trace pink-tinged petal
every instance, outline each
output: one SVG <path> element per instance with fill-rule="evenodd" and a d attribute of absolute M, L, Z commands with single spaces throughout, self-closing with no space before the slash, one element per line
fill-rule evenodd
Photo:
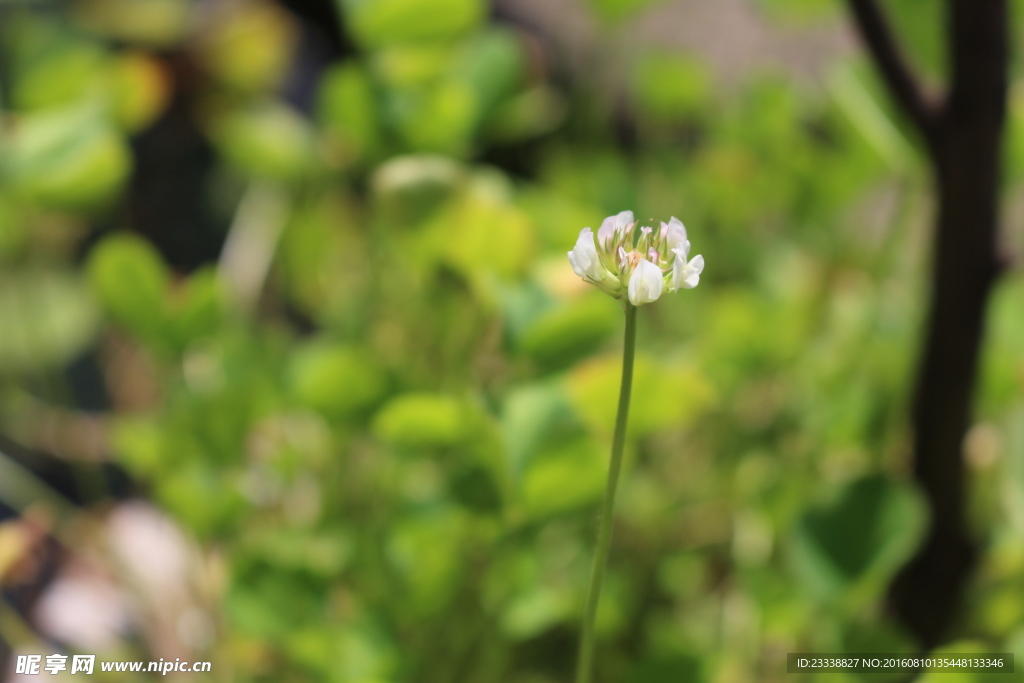
<path fill-rule="evenodd" d="M 677 248 L 684 247 L 688 254 L 689 247 L 686 230 L 681 221 L 675 217 L 672 217 L 666 229 L 665 238 L 671 251 Z"/>
<path fill-rule="evenodd" d="M 613 239 L 616 228 L 616 216 L 610 216 L 603 221 L 601 226 L 598 231 L 597 236 L 598 242 L 603 248 L 607 248 L 608 243 Z"/>

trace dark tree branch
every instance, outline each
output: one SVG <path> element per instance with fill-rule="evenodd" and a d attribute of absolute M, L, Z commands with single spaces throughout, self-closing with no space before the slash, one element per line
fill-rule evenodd
<path fill-rule="evenodd" d="M 952 82 L 933 134 L 932 163 L 938 204 L 928 320 L 913 402 L 914 474 L 928 501 L 932 520 L 929 534 L 917 556 L 901 571 L 889 594 L 896 616 L 929 648 L 943 641 L 961 605 L 963 590 L 975 564 L 976 546 L 966 523 L 966 477 L 962 445 L 972 418 L 972 402 L 985 323 L 985 310 L 991 289 L 1001 269 L 998 255 L 999 195 L 1009 61 L 1007 0 L 948 0 L 947 28 Z"/>
<path fill-rule="evenodd" d="M 900 51 L 885 18 L 875 0 L 847 0 L 860 34 L 874 61 L 890 94 L 902 112 L 907 116 L 924 140 L 930 151 L 934 151 L 936 144 L 938 117 L 937 108 L 928 101 Z"/>
<path fill-rule="evenodd" d="M 950 0 L 947 29 L 951 44 L 951 82 L 947 108 L 947 117 L 954 126 L 982 126 L 994 131 L 1001 130 L 1006 108 L 1009 54 L 1007 28 L 1009 19 L 1006 1 Z"/>

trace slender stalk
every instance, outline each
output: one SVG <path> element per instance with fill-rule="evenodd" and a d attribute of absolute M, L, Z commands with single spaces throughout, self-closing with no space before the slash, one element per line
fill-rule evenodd
<path fill-rule="evenodd" d="M 616 492 L 621 469 L 633 374 L 636 328 L 636 307 L 627 302 L 625 310 L 625 329 L 621 385 L 608 476 L 599 525 L 598 537 L 588 589 L 577 668 L 576 683 L 591 683 L 595 643 L 594 624 L 606 565 L 609 554 Z"/>

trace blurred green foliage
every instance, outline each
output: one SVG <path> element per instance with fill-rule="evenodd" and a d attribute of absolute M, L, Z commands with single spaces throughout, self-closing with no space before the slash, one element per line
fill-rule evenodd
<path fill-rule="evenodd" d="M 728 93 L 699 56 L 640 48 L 616 109 L 602 94 L 602 73 L 587 73 L 569 88 L 556 88 L 519 30 L 491 22 L 483 0 L 343 0 L 336 5 L 356 52 L 319 72 L 309 112 L 282 95 L 301 37 L 295 18 L 271 2 L 232 3 L 202 15 L 186 0 L 90 0 L 67 12 L 6 11 L 0 31 L 6 57 L 0 176 L 0 369 L 18 381 L 0 395 L 9 408 L 30 393 L 63 404 L 45 382 L 70 360 L 113 339 L 140 353 L 154 399 L 113 403 L 108 422 L 112 455 L 224 570 L 224 584 L 207 598 L 218 628 L 207 652 L 217 680 L 262 681 L 547 683 L 569 679 L 618 389 L 619 306 L 575 279 L 564 257 L 580 229 L 627 207 L 655 220 L 681 216 L 708 265 L 701 286 L 641 310 L 634 402 L 610 574 L 599 617 L 601 681 L 782 681 L 787 651 L 913 651 L 914 645 L 884 613 L 885 585 L 919 544 L 928 519 L 907 474 L 906 406 L 920 319 L 928 186 L 913 152 L 864 63 L 839 63 L 814 92 L 781 73 L 754 74 Z M 978 420 L 968 445 L 984 559 L 952 651 L 1009 651 L 1024 638 L 1024 351 L 1024 283 L 1017 274 L 1003 281 L 992 307 Z M 174 270 L 122 211 L 135 170 L 132 142 L 164 115 L 175 89 L 193 88 L 182 103 L 216 155 L 208 190 L 216 205 L 235 206 L 222 260 L 187 273 Z M 941 42 L 914 2 L 892 3 L 916 57 L 934 74 L 941 68 Z M 763 0 L 773 22 L 837 20 L 831 3 Z M 590 4 L 602 32 L 652 6 L 647 1 L 596 0 Z M 1010 173 L 1019 195 L 1022 99 L 1014 96 Z M 168 52 L 190 62 L 197 85 L 171 73 Z M 504 169 L 500 160 L 517 151 L 529 157 L 529 171 Z M 624 111 L 633 140 L 625 146 L 614 138 Z"/>

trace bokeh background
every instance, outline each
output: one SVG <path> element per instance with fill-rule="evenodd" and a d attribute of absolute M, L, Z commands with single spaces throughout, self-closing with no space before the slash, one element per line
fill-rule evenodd
<path fill-rule="evenodd" d="M 786 652 L 918 652 L 919 646 L 886 609 L 886 588 L 920 543 L 929 517 L 912 479 L 907 414 L 924 319 L 933 200 L 926 163 L 863 56 L 843 3 L 826 0 L 106 0 L 2 0 L 0 19 L 0 658 L 10 681 L 16 653 L 93 652 L 106 659 L 211 660 L 212 674 L 179 674 L 181 680 L 361 683 L 549 683 L 570 680 L 617 396 L 622 326 L 621 305 L 575 278 L 565 257 L 580 230 L 626 208 L 655 221 L 681 217 L 708 264 L 699 286 L 641 308 L 634 403 L 608 579 L 599 616 L 598 679 L 633 683 L 815 680 L 785 672 Z M 965 440 L 971 527 L 981 552 L 945 651 L 1024 651 L 1024 281 L 1012 269 L 1000 279 L 991 303 L 973 426 Z M 886 4 L 903 43 L 929 84 L 945 74 L 941 2 L 906 0 Z M 1015 81 L 1011 95 L 1003 241 L 1010 255 L 1024 249 L 1024 92 Z M 830 682 L 870 677 L 828 674 Z"/>

